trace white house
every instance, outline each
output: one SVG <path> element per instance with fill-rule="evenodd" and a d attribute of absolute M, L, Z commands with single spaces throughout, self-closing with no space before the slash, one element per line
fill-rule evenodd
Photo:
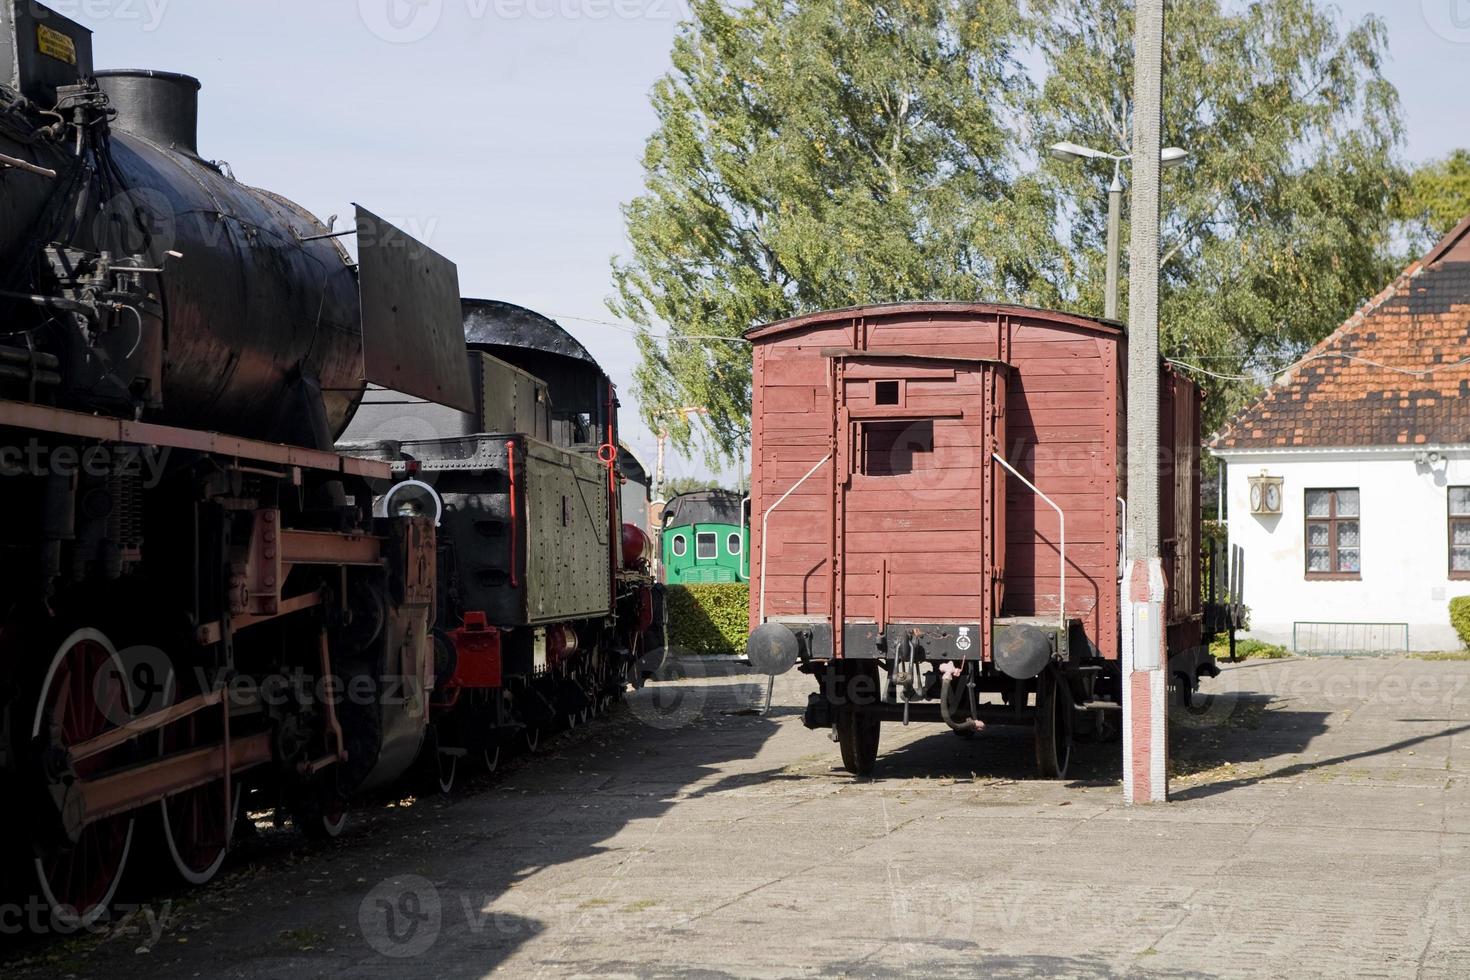
<path fill-rule="evenodd" d="M 1314 348 L 1297 368 L 1231 421 L 1210 448 L 1224 463 L 1229 542 L 1244 554 L 1244 602 L 1250 609 L 1250 636 L 1307 651 L 1453 650 L 1462 646 L 1449 621 L 1448 600 L 1470 593 L 1470 217 L 1339 329 Z"/>

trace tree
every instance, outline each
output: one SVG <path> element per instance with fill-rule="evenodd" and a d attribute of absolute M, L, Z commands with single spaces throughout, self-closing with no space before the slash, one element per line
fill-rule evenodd
<path fill-rule="evenodd" d="M 743 344 L 694 338 L 732 338 L 751 326 L 816 309 L 904 299 L 996 299 L 1102 313 L 1106 187 L 1112 172 L 1051 162 L 1044 148 L 1061 138 L 1126 152 L 1132 87 L 1132 0 L 1036 0 L 1027 6 L 989 0 L 757 0 L 741 6 L 698 0 L 674 47 L 674 70 L 653 91 L 659 125 L 646 147 L 644 192 L 625 208 L 632 255 L 615 266 L 615 312 L 644 326 L 637 391 L 651 419 L 678 405 L 699 404 L 712 410 L 702 422 L 714 456 L 734 457 L 748 433 L 750 354 Z M 1390 206 L 1403 180 L 1394 156 L 1401 141 L 1397 92 L 1383 77 L 1384 27 L 1373 17 L 1347 29 L 1317 0 L 1260 0 L 1243 7 L 1220 0 L 1175 0 L 1170 6 L 1165 118 L 1167 138 L 1192 150 L 1191 163 L 1165 177 L 1164 351 L 1233 380 L 1209 379 L 1212 428 L 1258 387 L 1255 380 L 1334 328 L 1392 275 Z M 657 320 L 672 327 L 668 342 L 645 329 Z M 692 434 L 687 426 L 672 435 L 686 451 Z M 1025 71 L 1016 58 L 1034 52 Z"/>
<path fill-rule="evenodd" d="M 1428 163 L 1414 170 L 1395 205 L 1394 217 L 1403 224 L 1402 233 L 1411 259 L 1424 253 L 1470 214 L 1470 151 L 1457 149 L 1444 159 Z"/>
<path fill-rule="evenodd" d="M 685 494 L 709 490 L 716 490 L 725 489 L 719 480 L 694 477 L 672 477 L 667 480 L 664 488 L 663 497 L 668 500 Z"/>
<path fill-rule="evenodd" d="M 710 410 L 701 420 L 715 457 L 734 458 L 749 434 L 751 352 L 733 339 L 749 327 L 807 310 L 934 296 L 1052 299 L 1038 268 L 1055 249 L 1035 246 L 1052 240 L 1035 187 L 1014 178 L 1015 141 L 1009 124 L 1027 87 L 1013 55 L 1021 24 L 1012 0 L 912 0 L 892 5 L 849 0 L 755 0 L 746 6 L 694 0 L 691 19 L 675 41 L 672 73 L 657 84 L 651 97 L 660 122 L 645 151 L 645 192 L 624 208 L 632 257 L 614 265 L 614 312 L 647 328 L 656 319 L 672 326 L 667 343 L 645 329 L 638 341 L 643 360 L 634 378 L 647 419 L 679 418 L 671 427 L 676 446 L 687 452 L 692 431 L 674 409 L 694 403 Z"/>
<path fill-rule="evenodd" d="M 1165 75 L 1165 132 L 1167 142 L 1187 147 L 1193 155 L 1183 168 L 1165 171 L 1161 315 L 1163 352 L 1233 380 L 1195 373 L 1211 392 L 1206 424 L 1212 431 L 1260 387 L 1255 378 L 1289 362 L 1340 323 L 1393 275 L 1390 209 L 1402 177 L 1395 155 L 1402 139 L 1397 91 L 1381 75 L 1386 39 L 1382 22 L 1373 17 L 1344 30 L 1329 9 L 1311 0 L 1264 0 L 1241 7 L 1212 0 L 1178 0 L 1169 6 Z M 1132 4 L 1126 0 L 1042 0 L 1034 4 L 1038 45 L 1048 67 L 1030 111 L 1039 149 L 1062 138 L 1127 153 L 1132 85 Z M 1046 184 L 1063 204 L 1058 223 L 1068 234 L 1076 261 L 1055 285 L 1065 304 L 1088 312 L 1101 313 L 1105 212 L 1100 203 L 1112 171 L 1047 163 Z"/>

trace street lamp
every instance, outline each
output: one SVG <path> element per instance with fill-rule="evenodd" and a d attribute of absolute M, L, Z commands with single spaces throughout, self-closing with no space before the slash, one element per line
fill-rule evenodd
<path fill-rule="evenodd" d="M 1068 162 L 1096 159 L 1111 160 L 1114 164 L 1114 176 L 1109 191 L 1109 205 L 1105 313 L 1105 318 L 1117 320 L 1119 312 L 1119 274 L 1121 247 L 1121 213 L 1124 188 L 1121 175 L 1122 164 L 1131 159 L 1131 154 L 1114 154 L 1093 149 L 1076 143 L 1063 141 L 1053 145 L 1050 150 L 1056 159 Z M 1178 147 L 1167 147 L 1161 152 L 1161 165 L 1166 168 L 1179 167 L 1189 159 L 1189 151 Z"/>
<path fill-rule="evenodd" d="M 668 424 L 666 416 L 658 434 L 658 449 L 657 453 L 655 481 L 660 499 L 664 497 L 666 453 L 667 444 L 671 434 Z M 687 422 L 692 415 L 701 415 L 708 416 L 712 413 L 707 409 L 701 407 L 687 406 L 676 409 L 674 413 L 682 420 Z"/>

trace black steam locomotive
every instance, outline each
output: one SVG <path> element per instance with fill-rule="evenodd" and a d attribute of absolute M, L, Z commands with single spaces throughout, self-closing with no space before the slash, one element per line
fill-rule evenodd
<path fill-rule="evenodd" d="M 395 781 L 424 757 L 437 769 L 584 715 L 617 693 L 651 617 L 651 589 L 639 556 L 623 561 L 614 394 L 589 360 L 519 347 L 511 335 L 471 344 L 517 366 L 548 410 L 517 437 L 483 442 L 504 460 L 466 473 L 446 466 L 439 490 L 423 479 L 440 458 L 409 444 L 364 459 L 336 449 L 370 387 L 464 418 L 485 419 L 506 377 L 468 371 L 456 267 L 362 208 L 352 231 L 335 232 L 286 199 L 242 184 L 196 149 L 197 80 L 153 71 L 94 72 L 89 31 L 32 1 L 3 0 L 0 16 L 0 506 L 10 518 L 0 548 L 0 764 L 0 902 L 39 897 L 60 921 L 85 925 L 104 915 L 130 862 L 157 865 L 199 884 L 219 870 L 242 812 L 276 808 L 312 837 L 340 834 L 351 796 Z M 547 615 L 563 572 L 576 574 L 581 602 Z M 562 570 L 561 543 L 575 539 L 602 550 Z M 558 496 L 564 518 L 596 533 L 577 539 L 556 526 Z M 497 543 L 505 566 L 468 545 L 464 541 Z M 356 262 L 339 242 L 356 234 Z"/>

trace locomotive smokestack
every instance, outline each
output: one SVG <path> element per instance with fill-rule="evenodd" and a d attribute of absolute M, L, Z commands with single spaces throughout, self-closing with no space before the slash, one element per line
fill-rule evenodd
<path fill-rule="evenodd" d="M 159 144 L 197 156 L 198 114 L 198 94 L 202 85 L 198 79 L 188 75 L 150 70 L 112 70 L 96 72 L 96 79 L 118 113 L 114 126 L 122 131 L 145 138 Z"/>

